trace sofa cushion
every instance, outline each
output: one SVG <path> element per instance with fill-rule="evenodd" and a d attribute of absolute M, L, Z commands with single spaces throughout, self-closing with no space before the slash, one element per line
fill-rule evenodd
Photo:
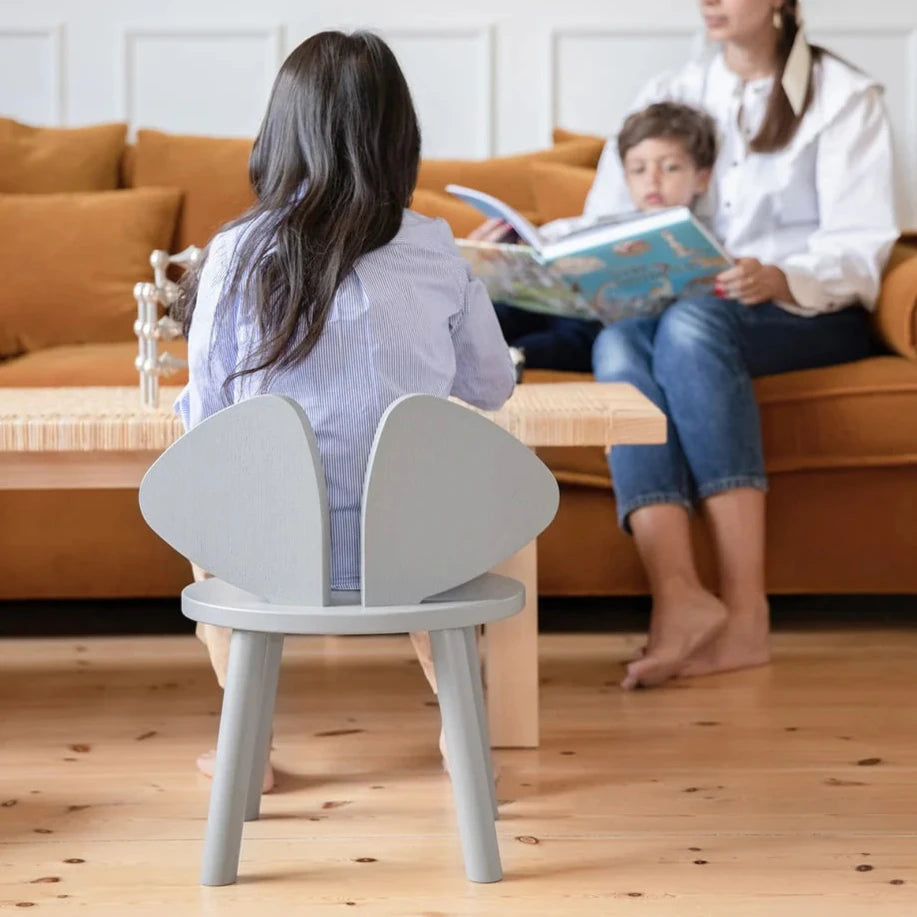
<path fill-rule="evenodd" d="M 137 307 L 132 293 L 135 282 L 153 277 L 148 258 L 153 249 L 167 247 L 173 232 L 181 192 L 169 188 L 70 194 L 0 195 L 0 278 L 0 358 L 58 345 L 130 340 Z"/>
<path fill-rule="evenodd" d="M 755 388 L 761 408 L 767 470 L 773 472 L 869 466 L 910 465 L 917 463 L 917 390 L 917 365 L 898 356 L 884 356 L 827 368 L 765 377 L 756 381 Z"/>
<path fill-rule="evenodd" d="M 538 220 L 529 169 L 532 162 L 556 162 L 590 168 L 596 167 L 602 147 L 601 140 L 587 138 L 538 152 L 478 161 L 468 160 L 425 160 L 421 163 L 417 188 L 442 192 L 448 184 L 455 183 L 494 195 L 514 207 L 529 219 Z"/>
<path fill-rule="evenodd" d="M 135 338 L 133 342 L 99 343 L 56 346 L 0 361 L 0 387 L 41 387 L 128 386 L 139 385 L 138 373 L 133 363 L 139 349 Z M 187 345 L 183 339 L 161 343 L 160 349 L 184 360 L 187 356 Z M 183 370 L 163 378 L 161 384 L 182 385 L 187 382 L 187 371 Z"/>
<path fill-rule="evenodd" d="M 847 468 L 917 465 L 917 382 L 917 363 L 895 356 L 883 356 L 838 366 L 763 377 L 754 382 L 761 411 L 766 466 L 768 473 Z M 568 449 L 539 449 L 539 454 L 563 482 L 603 487 L 609 487 L 608 469 L 603 451 L 597 448 Z M 589 375 L 532 370 L 525 373 L 526 382 L 589 380 Z"/>
<path fill-rule="evenodd" d="M 113 190 L 118 187 L 119 166 L 125 146 L 126 124 L 118 123 L 71 129 L 33 127 L 10 119 L 0 118 L 0 193 L 49 193 L 75 191 Z"/>
<path fill-rule="evenodd" d="M 480 211 L 450 194 L 422 189 L 416 189 L 411 202 L 411 209 L 427 217 L 444 219 L 448 222 L 455 238 L 464 238 L 482 223 L 484 219 Z"/>
<path fill-rule="evenodd" d="M 562 164 L 535 162 L 530 165 L 530 173 L 534 198 L 540 222 L 545 223 L 558 219 L 578 216 L 583 214 L 587 196 L 595 179 L 596 171 L 590 168 L 579 167 Z"/>
<path fill-rule="evenodd" d="M 154 186 L 176 188 L 183 192 L 182 208 L 172 245 L 173 251 L 179 251 L 190 245 L 205 246 L 221 226 L 243 214 L 254 203 L 254 194 L 248 179 L 248 163 L 253 141 L 249 139 L 221 138 L 171 134 L 153 130 L 140 130 L 137 135 L 136 148 L 127 169 L 132 187 Z"/>

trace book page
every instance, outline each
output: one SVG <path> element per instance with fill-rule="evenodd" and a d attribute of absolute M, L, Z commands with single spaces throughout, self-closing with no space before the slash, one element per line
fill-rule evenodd
<path fill-rule="evenodd" d="M 481 242 L 470 240 L 457 240 L 460 251 L 471 266 L 474 274 L 484 283 L 493 302 L 502 302 L 530 311 L 566 317 L 574 317 L 593 320 L 597 317 L 587 303 L 564 279 L 558 272 L 542 264 L 529 246 Z"/>

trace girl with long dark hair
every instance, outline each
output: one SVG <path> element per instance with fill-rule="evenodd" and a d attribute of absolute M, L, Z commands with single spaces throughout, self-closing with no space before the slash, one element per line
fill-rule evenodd
<path fill-rule="evenodd" d="M 497 409 L 513 391 L 514 371 L 489 298 L 458 253 L 447 224 L 407 211 L 417 177 L 421 137 L 408 87 L 391 49 L 378 37 L 365 33 L 323 32 L 308 39 L 291 53 L 279 71 L 250 160 L 250 177 L 257 199 L 251 210 L 215 236 L 199 274 L 189 279 L 177 310 L 188 335 L 189 382 L 175 405 L 188 429 L 226 405 L 266 391 L 284 394 L 301 403 L 314 429 L 325 472 L 331 524 L 331 580 L 334 590 L 360 589 L 360 520 L 363 477 L 376 426 L 387 406 L 406 393 L 455 396 L 482 408 Z M 228 633 L 208 626 L 202 634 L 221 685 L 227 663 Z M 204 773 L 212 773 L 212 761 L 207 754 L 197 762 Z"/>

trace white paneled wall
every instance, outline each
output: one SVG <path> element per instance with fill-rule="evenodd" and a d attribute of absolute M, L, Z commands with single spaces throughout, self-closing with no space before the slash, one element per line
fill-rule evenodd
<path fill-rule="evenodd" d="M 605 28 L 591 30 L 560 27 L 553 32 L 552 63 L 552 112 L 555 123 L 575 130 L 590 131 L 595 124 L 604 124 L 607 131 L 620 120 L 621 113 L 649 78 L 688 58 L 697 39 L 695 27 L 646 29 L 628 31 Z"/>
<path fill-rule="evenodd" d="M 190 133 L 251 135 L 261 119 L 267 97 L 283 53 L 283 33 L 279 27 L 242 29 L 217 27 L 194 29 L 130 27 L 122 32 L 122 89 L 121 114 L 132 126 L 162 127 L 177 132 Z M 206 87 L 215 83 L 213 100 Z"/>
<path fill-rule="evenodd" d="M 689 52 L 699 27 L 695 0 L 450 0 L 166 0 L 0 0 L 0 113 L 35 123 L 71 125 L 126 118 L 133 128 L 147 126 L 188 133 L 251 136 L 256 130 L 273 76 L 286 53 L 307 35 L 324 28 L 373 27 L 390 41 L 405 69 L 421 116 L 426 156 L 480 157 L 545 146 L 555 125 L 596 133 L 609 133 L 639 86 L 654 73 L 677 65 Z M 884 81 L 898 149 L 903 208 L 909 224 L 917 226 L 917 0 L 804 0 L 811 35 Z"/>
<path fill-rule="evenodd" d="M 0 113 L 37 123 L 53 125 L 63 123 L 65 116 L 66 79 L 63 52 L 64 26 L 46 26 L 8 25 L 0 21 Z"/>
<path fill-rule="evenodd" d="M 493 59 L 494 51 L 494 35 L 491 26 L 477 28 L 427 29 L 397 29 L 381 30 L 397 55 L 408 81 L 422 121 L 424 154 L 431 157 L 467 156 L 486 157 L 494 152 L 494 124 L 495 120 Z"/>

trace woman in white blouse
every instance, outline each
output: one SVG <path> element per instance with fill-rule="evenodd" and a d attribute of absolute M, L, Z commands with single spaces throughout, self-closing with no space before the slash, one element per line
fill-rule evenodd
<path fill-rule="evenodd" d="M 629 318 L 603 330 L 594 344 L 594 370 L 598 380 L 631 382 L 665 411 L 670 425 L 667 445 L 617 447 L 609 456 L 621 524 L 633 534 L 650 582 L 654 604 L 649 639 L 644 655 L 630 664 L 622 686 L 654 685 L 674 676 L 690 676 L 760 665 L 769 661 L 769 616 L 764 577 L 765 477 L 758 410 L 752 388 L 752 377 L 853 361 L 871 352 L 868 312 L 876 302 L 883 266 L 896 237 L 890 133 L 878 84 L 826 51 L 803 45 L 796 0 L 700 0 L 712 50 L 677 71 L 652 81 L 634 107 L 669 98 L 705 109 L 717 120 L 721 143 L 705 214 L 736 265 L 718 278 L 718 295 L 679 300 L 658 318 Z M 613 141 L 607 147 L 586 206 L 586 216 L 626 211 L 630 204 Z M 720 586 L 718 596 L 702 588 L 689 536 L 689 513 L 700 504 L 710 525 L 718 559 Z"/>

